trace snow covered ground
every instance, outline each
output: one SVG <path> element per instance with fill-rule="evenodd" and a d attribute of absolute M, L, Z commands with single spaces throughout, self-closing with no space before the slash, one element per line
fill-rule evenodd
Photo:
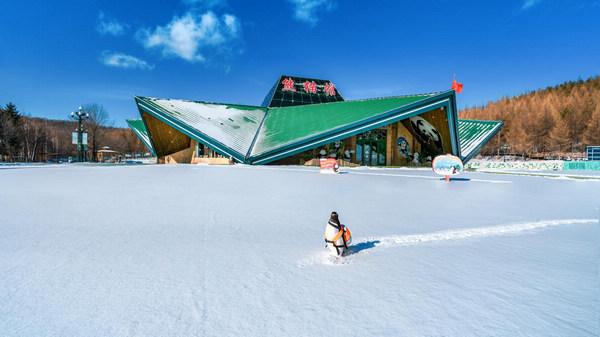
<path fill-rule="evenodd" d="M 93 166 L 58 165 L 41 167 L 0 167 L 0 336 L 598 336 L 600 329 L 600 224 L 600 180 L 468 173 L 448 185 L 425 170 L 389 169 L 355 169 L 339 175 L 322 175 L 307 167 L 218 167 L 183 165 Z M 342 259 L 328 257 L 322 239 L 323 228 L 332 209 L 353 231 L 352 254 Z"/>

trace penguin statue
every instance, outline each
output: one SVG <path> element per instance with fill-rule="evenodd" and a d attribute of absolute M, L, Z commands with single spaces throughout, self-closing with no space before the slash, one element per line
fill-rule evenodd
<path fill-rule="evenodd" d="M 346 252 L 348 248 L 351 243 L 351 233 L 349 229 L 345 226 L 340 223 L 338 215 L 336 212 L 332 212 L 329 220 L 326 226 L 324 236 L 327 247 L 333 255 L 342 256 Z"/>

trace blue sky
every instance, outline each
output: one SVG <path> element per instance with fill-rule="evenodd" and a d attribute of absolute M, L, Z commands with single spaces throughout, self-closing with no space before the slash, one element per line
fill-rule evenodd
<path fill-rule="evenodd" d="M 99 103 L 106 107 L 116 126 L 125 126 L 124 119 L 139 116 L 132 97 L 136 95 L 250 104 L 259 104 L 280 73 L 331 79 L 347 99 L 429 92 L 449 89 L 454 74 L 465 86 L 458 98 L 459 107 L 479 105 L 506 95 L 513 95 L 568 80 L 600 74 L 600 1 L 535 0 L 489 1 L 431 0 L 410 1 L 392 0 L 364 1 L 340 0 L 277 0 L 255 1 L 238 0 L 104 1 L 3 1 L 0 5 L 0 104 L 13 101 L 23 113 L 62 120 L 80 104 Z"/>

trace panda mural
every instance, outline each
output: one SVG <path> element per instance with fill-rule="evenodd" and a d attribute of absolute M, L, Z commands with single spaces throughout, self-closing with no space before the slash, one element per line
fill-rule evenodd
<path fill-rule="evenodd" d="M 401 121 L 404 125 L 411 133 L 422 145 L 422 152 L 424 152 L 428 155 L 434 156 L 443 153 L 443 146 L 442 137 L 438 130 L 433 125 L 423 118 L 419 116 L 411 117 L 407 120 Z"/>

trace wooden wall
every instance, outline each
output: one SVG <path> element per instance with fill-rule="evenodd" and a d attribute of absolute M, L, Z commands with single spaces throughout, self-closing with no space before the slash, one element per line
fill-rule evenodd
<path fill-rule="evenodd" d="M 404 166 L 411 165 L 410 159 L 403 158 L 400 153 L 397 141 L 399 137 L 404 137 L 410 145 L 410 153 L 418 152 L 420 155 L 422 152 L 421 146 L 419 142 L 403 124 L 401 121 L 387 126 L 386 166 Z M 437 109 L 418 115 L 433 125 L 437 129 L 441 136 L 442 140 L 443 149 L 445 153 L 452 153 L 452 149 L 450 139 L 450 133 L 446 111 L 441 109 Z"/>
<path fill-rule="evenodd" d="M 185 135 L 147 113 L 142 113 L 142 118 L 143 118 L 158 158 L 161 163 L 161 157 L 174 154 L 183 150 L 185 150 L 191 147 L 191 139 Z M 186 161 L 187 155 L 188 154 L 175 156 L 180 160 Z M 191 161 L 191 156 L 190 156 L 187 162 Z M 162 160 L 164 163 L 164 158 Z"/>
<path fill-rule="evenodd" d="M 441 136 L 443 144 L 443 149 L 445 153 L 452 153 L 451 141 L 450 136 L 450 132 L 446 110 L 436 109 L 421 115 L 420 116 L 427 120 L 430 123 L 437 129 Z"/>

